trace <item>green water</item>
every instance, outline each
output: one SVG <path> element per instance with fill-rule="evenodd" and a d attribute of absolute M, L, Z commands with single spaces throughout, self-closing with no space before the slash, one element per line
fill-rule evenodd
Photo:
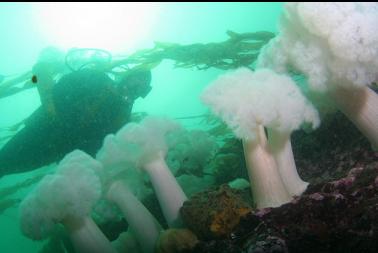
<path fill-rule="evenodd" d="M 168 3 L 156 4 L 147 17 L 152 17 L 147 29 L 140 24 L 126 23 L 121 20 L 113 20 L 111 15 L 106 19 L 102 19 L 102 28 L 95 32 L 96 37 L 87 44 L 80 40 L 80 33 L 65 35 L 72 36 L 68 39 L 51 29 L 60 30 L 64 28 L 51 26 L 56 23 L 51 22 L 48 30 L 43 28 L 50 23 L 52 16 L 41 13 L 41 9 L 59 13 L 60 5 L 50 4 L 48 9 L 42 4 L 16 3 L 0 3 L 0 74 L 5 75 L 19 74 L 31 69 L 41 50 L 47 46 L 64 46 L 66 50 L 70 47 L 90 47 L 99 46 L 94 41 L 98 38 L 104 39 L 104 48 L 113 53 L 124 53 L 129 54 L 139 49 L 151 48 L 154 41 L 158 41 L 185 44 L 219 42 L 227 39 L 226 31 L 230 30 L 240 33 L 259 31 L 275 31 L 282 8 L 282 3 Z M 172 61 L 164 61 L 158 66 L 152 70 L 152 91 L 146 98 L 137 100 L 133 107 L 133 112 L 146 112 L 151 115 L 161 115 L 177 118 L 201 115 L 207 110 L 199 100 L 198 96 L 206 85 L 225 71 L 213 68 L 203 71 L 193 69 L 173 68 Z M 23 236 L 20 231 L 18 221 L 18 204 L 0 214 L 0 253 L 17 252 L 37 252 L 43 243 L 33 241 Z M 0 99 L 0 138 L 8 133 L 3 129 L 19 122 L 32 113 L 41 104 L 36 89 L 30 89 L 11 96 Z M 8 186 L 13 185 L 41 171 L 8 176 L 0 180 L 0 190 Z M 140 35 L 140 30 L 148 30 L 137 42 L 130 46 L 126 43 L 128 39 L 133 40 L 132 35 L 124 36 L 125 47 L 117 36 L 133 29 L 137 30 L 136 34 Z M 189 128 L 198 128 L 198 120 L 181 120 L 182 124 Z M 21 200 L 31 187 L 18 192 L 10 197 Z M 68 11 L 64 20 L 60 24 L 75 26 L 74 20 L 70 18 Z M 79 14 L 85 18 L 91 11 L 90 4 L 87 4 L 89 10 Z M 134 13 L 126 13 L 126 7 L 124 15 L 135 15 L 136 20 L 139 16 Z M 139 8 L 138 12 L 143 13 L 143 9 Z M 113 36 L 115 41 L 109 40 Z"/>

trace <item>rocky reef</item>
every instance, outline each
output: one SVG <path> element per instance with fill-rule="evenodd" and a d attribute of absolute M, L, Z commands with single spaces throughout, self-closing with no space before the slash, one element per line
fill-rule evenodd
<path fill-rule="evenodd" d="M 180 252 L 235 253 L 271 253 L 288 252 L 293 253 L 312 252 L 316 253 L 337 252 L 343 253 L 366 252 L 378 252 L 378 152 L 373 151 L 369 144 L 352 124 L 341 113 L 335 113 L 324 118 L 321 127 L 310 134 L 300 131 L 293 134 L 293 147 L 299 172 L 303 178 L 311 183 L 304 194 L 290 202 L 277 208 L 255 209 L 248 209 L 247 203 L 251 203 L 249 188 L 244 191 L 231 190 L 223 186 L 194 195 L 184 206 L 181 211 L 187 226 L 201 239 L 193 249 Z M 228 226 L 223 225 L 227 220 Z"/>
<path fill-rule="evenodd" d="M 291 202 L 280 207 L 255 210 L 240 216 L 240 222 L 230 230 L 224 229 L 222 235 L 205 233 L 207 240 L 202 240 L 191 252 L 212 252 L 223 253 L 238 252 L 242 253 L 303 252 L 378 252 L 378 167 L 376 163 L 365 168 L 360 167 L 352 169 L 346 177 L 330 182 L 311 185 L 305 193 Z M 193 218 L 193 220 L 185 219 L 189 227 L 194 226 L 194 231 L 201 238 L 203 231 L 210 231 L 217 219 L 213 219 L 213 222 L 204 222 L 200 219 Z M 203 193 L 200 197 L 209 196 L 212 200 L 207 201 L 217 203 L 213 195 L 223 191 L 222 188 L 210 193 Z M 183 213 L 187 212 L 184 205 Z M 198 206 L 200 210 L 204 206 Z M 239 201 L 237 196 L 235 201 Z M 222 206 L 222 202 L 217 202 Z M 207 217 L 203 214 L 202 218 Z"/>

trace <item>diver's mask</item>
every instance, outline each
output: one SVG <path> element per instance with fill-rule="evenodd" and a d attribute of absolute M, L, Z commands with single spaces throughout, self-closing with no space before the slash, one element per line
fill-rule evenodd
<path fill-rule="evenodd" d="M 139 97 L 145 98 L 151 90 L 152 88 L 150 84 L 151 82 L 151 71 L 149 70 L 136 70 L 138 71 L 133 71 L 129 74 L 128 74 L 120 81 L 119 86 L 119 92 L 120 92 L 122 96 L 126 96 L 129 99 L 135 100 Z"/>

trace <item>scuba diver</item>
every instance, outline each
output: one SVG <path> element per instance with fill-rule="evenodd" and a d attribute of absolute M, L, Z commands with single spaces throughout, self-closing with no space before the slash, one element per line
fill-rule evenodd
<path fill-rule="evenodd" d="M 51 75 L 35 68 L 33 72 L 40 72 L 33 76 L 33 82 L 36 82 L 39 91 L 44 89 L 45 96 L 41 96 L 42 105 L 23 122 L 25 126 L 0 149 L 0 179 L 3 175 L 29 171 L 60 160 L 68 153 L 76 149 L 80 149 L 94 156 L 102 144 L 104 137 L 110 133 L 114 133 L 130 120 L 131 111 L 135 100 L 140 97 L 144 98 L 150 91 L 151 74 L 150 70 L 129 70 L 118 80 L 111 79 L 106 72 L 89 68 L 80 69 L 62 76 L 55 85 L 45 85 L 53 82 Z M 46 69 L 41 66 L 40 70 Z"/>

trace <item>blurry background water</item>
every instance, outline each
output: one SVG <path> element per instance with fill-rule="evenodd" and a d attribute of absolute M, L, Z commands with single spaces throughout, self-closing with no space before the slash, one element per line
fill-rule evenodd
<path fill-rule="evenodd" d="M 55 46 L 65 50 L 75 47 L 92 47 L 105 49 L 114 54 L 129 55 L 138 49 L 152 48 L 154 41 L 169 42 L 184 44 L 219 42 L 227 39 L 226 31 L 230 30 L 241 33 L 265 30 L 275 32 L 283 3 L 0 3 L 0 74 L 5 75 L 19 74 L 31 69 L 41 50 L 47 46 Z M 152 115 L 164 115 L 174 118 L 192 116 L 203 114 L 206 110 L 197 97 L 206 85 L 224 71 L 212 68 L 205 71 L 190 69 L 174 68 L 171 61 L 166 60 L 153 70 L 152 91 L 144 100 L 138 99 L 134 106 L 133 112 L 146 112 Z M 42 244 L 28 239 L 21 234 L 18 222 L 18 204 L 2 213 L 0 208 L 0 252 L 37 252 Z M 36 89 L 30 89 L 0 100 L 0 128 L 9 127 L 25 118 L 41 104 Z M 0 190 L 23 180 L 31 175 L 44 173 L 48 168 L 26 174 L 12 175 L 0 179 Z M 185 127 L 200 127 L 197 120 L 181 120 Z M 11 197 L 20 200 L 30 188 L 26 188 Z M 6 131 L 0 131 L 0 138 L 5 135 Z"/>

